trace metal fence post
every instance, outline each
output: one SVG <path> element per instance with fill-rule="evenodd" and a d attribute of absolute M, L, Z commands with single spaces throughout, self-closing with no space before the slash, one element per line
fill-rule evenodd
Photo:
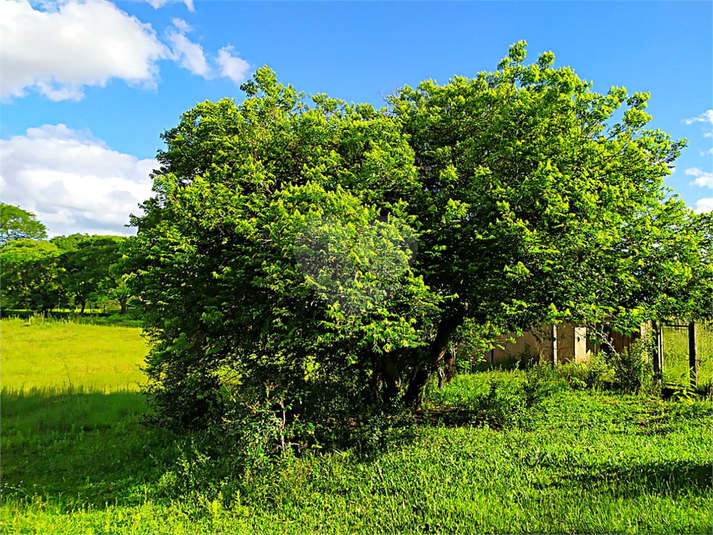
<path fill-rule="evenodd" d="M 654 376 L 661 379 L 663 364 L 663 345 L 662 341 L 663 335 L 662 329 L 663 325 L 659 326 L 656 321 L 652 321 L 652 328 L 654 339 L 652 361 Z"/>
<path fill-rule="evenodd" d="M 688 327 L 689 334 L 688 338 L 689 344 L 689 358 L 690 380 L 691 387 L 697 386 L 698 369 L 697 350 L 697 340 L 696 336 L 695 323 L 691 322 Z"/>

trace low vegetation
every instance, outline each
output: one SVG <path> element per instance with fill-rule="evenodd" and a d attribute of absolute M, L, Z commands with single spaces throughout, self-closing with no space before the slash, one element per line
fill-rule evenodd
<path fill-rule="evenodd" d="M 375 417 L 351 446 L 312 447 L 271 455 L 257 443 L 250 456 L 232 464 L 212 453 L 216 447 L 199 434 L 176 435 L 140 424 L 147 407 L 135 386 L 144 349 L 138 329 L 104 326 L 2 320 L 2 533 L 167 533 L 305 533 L 405 533 L 434 532 L 463 533 L 709 533 L 713 528 L 711 466 L 713 462 L 712 399 L 684 394 L 663 402 L 653 391 L 625 394 L 586 387 L 572 388 L 567 375 L 543 368 L 457 375 L 442 391 L 431 385 L 422 408 L 409 417 Z"/>

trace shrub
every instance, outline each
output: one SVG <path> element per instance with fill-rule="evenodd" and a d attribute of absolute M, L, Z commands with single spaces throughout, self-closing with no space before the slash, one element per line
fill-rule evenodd
<path fill-rule="evenodd" d="M 650 356 L 650 346 L 645 342 L 637 341 L 620 352 L 612 351 L 605 356 L 607 364 L 611 367 L 613 374 L 613 386 L 617 389 L 622 391 L 631 393 L 639 391 L 643 387 L 650 383 L 653 377 L 653 371 Z"/>

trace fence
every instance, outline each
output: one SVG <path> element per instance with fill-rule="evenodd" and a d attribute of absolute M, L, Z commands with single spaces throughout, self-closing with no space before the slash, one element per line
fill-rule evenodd
<path fill-rule="evenodd" d="M 713 325 L 700 323 L 695 324 L 694 330 L 691 329 L 691 324 L 673 321 L 666 321 L 659 328 L 662 333 L 662 347 L 658 350 L 661 357 L 657 363 L 654 357 L 654 366 L 660 371 L 667 382 L 679 384 L 682 386 L 690 384 L 704 384 L 713 381 Z"/>

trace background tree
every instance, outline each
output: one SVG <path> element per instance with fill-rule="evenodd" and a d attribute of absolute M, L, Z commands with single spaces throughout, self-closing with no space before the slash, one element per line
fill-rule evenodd
<path fill-rule="evenodd" d="M 53 243 L 43 240 L 21 239 L 14 239 L 5 245 L 0 252 L 1 271 L 2 303 L 2 309 L 27 309 L 41 312 L 45 314 L 58 306 L 63 298 L 59 278 L 60 270 L 59 261 L 60 251 Z"/>
<path fill-rule="evenodd" d="M 44 224 L 37 220 L 35 215 L 18 207 L 3 203 L 0 203 L 0 247 L 4 246 L 10 240 L 27 238 L 36 239 L 42 239 L 47 237 L 46 228 Z"/>
<path fill-rule="evenodd" d="M 97 300 L 108 299 L 115 288 L 116 280 L 112 272 L 112 268 L 119 260 L 121 256 L 119 249 L 122 238 L 111 236 L 104 236 L 96 235 L 90 236 L 75 235 L 53 240 L 65 249 L 60 258 L 60 263 L 63 268 L 61 282 L 64 292 L 73 297 L 74 306 L 80 306 L 82 315 L 88 300 Z"/>
<path fill-rule="evenodd" d="M 132 289 L 144 301 L 146 330 L 154 342 L 147 367 L 158 417 L 166 424 L 184 428 L 222 420 L 230 402 L 279 401 L 310 421 L 347 421 L 375 407 L 402 401 L 413 406 L 453 340 L 465 340 L 485 350 L 499 333 L 567 319 L 584 323 L 613 319 L 621 329 L 629 329 L 663 310 L 663 292 L 684 308 L 693 265 L 701 265 L 698 237 L 689 243 L 675 238 L 682 227 L 697 236 L 691 213 L 676 199 L 667 199 L 662 184 L 683 143 L 644 128 L 650 118 L 644 111 L 648 96 L 613 87 L 606 96 L 595 93 L 568 68 L 553 69 L 553 54 L 543 54 L 535 65 L 524 66 L 525 43 L 517 43 L 495 73 L 482 73 L 475 79 L 455 78 L 442 87 L 429 80 L 415 89 L 405 87 L 389 99 L 389 108 L 378 111 L 367 105 L 351 105 L 317 94 L 309 106 L 303 95 L 278 83 L 273 72 L 264 67 L 243 87 L 248 97 L 239 107 L 229 100 L 202 103 L 182 116 L 180 124 L 162 136 L 168 148 L 157 155 L 162 167 L 154 173 L 154 197 L 144 203 L 144 216 L 132 218 L 139 234 L 125 243 Z M 625 105 L 622 122 L 610 124 L 613 112 Z M 665 284 L 649 284 L 647 277 L 659 277 Z"/>

